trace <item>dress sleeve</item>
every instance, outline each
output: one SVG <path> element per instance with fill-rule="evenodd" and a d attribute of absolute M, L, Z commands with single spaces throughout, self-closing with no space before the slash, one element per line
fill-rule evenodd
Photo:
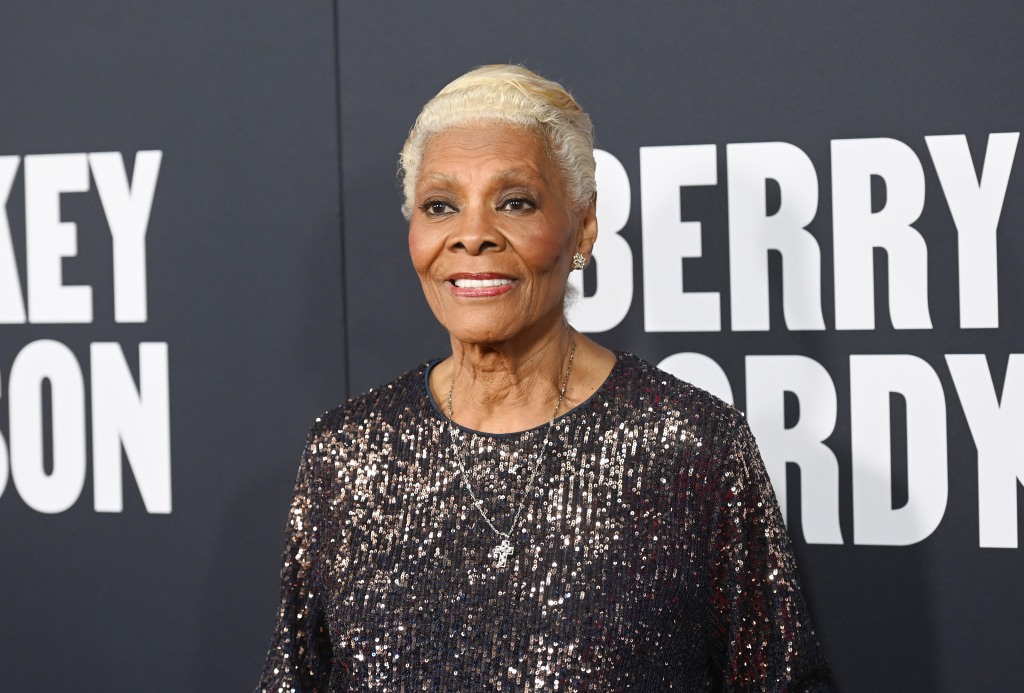
<path fill-rule="evenodd" d="M 791 545 L 770 481 L 753 437 L 745 420 L 741 419 L 723 466 L 711 555 L 716 557 L 712 595 L 712 610 L 716 612 L 718 644 L 715 657 L 723 673 L 725 690 L 790 691 L 833 691 L 835 687 L 831 673 L 813 629 L 800 587 Z"/>
<path fill-rule="evenodd" d="M 321 527 L 317 527 L 316 510 L 322 490 L 316 480 L 317 438 L 311 434 L 301 461 L 287 523 L 287 537 L 281 572 L 280 601 L 276 625 L 267 659 L 256 692 L 262 693 L 326 691 L 331 671 L 331 651 L 329 635 L 322 613 L 315 560 Z"/>

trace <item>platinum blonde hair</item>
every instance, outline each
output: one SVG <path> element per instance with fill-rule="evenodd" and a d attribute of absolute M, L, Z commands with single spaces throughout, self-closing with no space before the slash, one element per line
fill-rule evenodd
<path fill-rule="evenodd" d="M 520 65 L 490 65 L 477 68 L 452 81 L 425 105 L 412 128 L 400 154 L 399 172 L 404 194 L 402 212 L 407 220 L 411 218 L 415 189 L 424 150 L 431 137 L 448 129 L 479 121 L 492 121 L 518 126 L 541 137 L 551 160 L 558 166 L 573 215 L 582 212 L 594 197 L 596 192 L 593 127 L 590 118 L 567 90 L 557 83 L 546 79 Z"/>

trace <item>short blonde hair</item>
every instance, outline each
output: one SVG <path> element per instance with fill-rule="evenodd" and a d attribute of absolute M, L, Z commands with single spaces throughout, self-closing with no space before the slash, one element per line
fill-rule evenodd
<path fill-rule="evenodd" d="M 567 90 L 557 83 L 546 79 L 520 65 L 490 65 L 477 68 L 452 81 L 425 105 L 412 128 L 400 154 L 399 172 L 404 194 L 402 212 L 407 220 L 411 217 L 414 194 L 423 152 L 429 139 L 442 131 L 476 121 L 496 121 L 518 126 L 541 136 L 552 161 L 558 166 L 573 213 L 579 213 L 593 200 L 596 192 L 593 127 L 590 118 Z"/>

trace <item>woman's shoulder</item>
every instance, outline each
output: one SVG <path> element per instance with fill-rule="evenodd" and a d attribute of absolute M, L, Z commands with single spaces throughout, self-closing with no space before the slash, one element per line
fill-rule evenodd
<path fill-rule="evenodd" d="M 623 403 L 640 411 L 647 410 L 657 411 L 664 420 L 676 420 L 690 428 L 713 428 L 722 431 L 730 429 L 738 430 L 746 426 L 745 415 L 731 404 L 710 393 L 659 368 L 646 360 L 628 352 L 617 352 L 619 360 L 610 383 Z"/>
<path fill-rule="evenodd" d="M 656 397 L 668 404 L 675 403 L 685 403 L 728 416 L 743 417 L 742 413 L 731 404 L 708 392 L 664 370 L 633 353 L 625 352 L 617 352 L 619 363 L 613 374 L 622 386 L 634 384 L 638 396 Z"/>
<path fill-rule="evenodd" d="M 406 372 L 389 382 L 351 397 L 344 403 L 328 410 L 315 419 L 310 431 L 310 437 L 315 438 L 325 435 L 344 433 L 348 427 L 372 425 L 374 421 L 387 423 L 403 412 L 422 407 L 427 403 L 425 384 L 425 375 L 433 362 L 426 362 Z"/>

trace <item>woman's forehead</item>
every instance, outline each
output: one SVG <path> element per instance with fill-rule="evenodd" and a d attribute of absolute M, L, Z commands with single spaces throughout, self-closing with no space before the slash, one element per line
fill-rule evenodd
<path fill-rule="evenodd" d="M 448 129 L 432 137 L 424 149 L 417 185 L 429 184 L 460 185 L 482 176 L 490 181 L 501 183 L 533 182 L 549 184 L 558 179 L 555 167 L 548 156 L 542 140 L 538 135 L 522 128 L 501 124 L 487 123 Z"/>

